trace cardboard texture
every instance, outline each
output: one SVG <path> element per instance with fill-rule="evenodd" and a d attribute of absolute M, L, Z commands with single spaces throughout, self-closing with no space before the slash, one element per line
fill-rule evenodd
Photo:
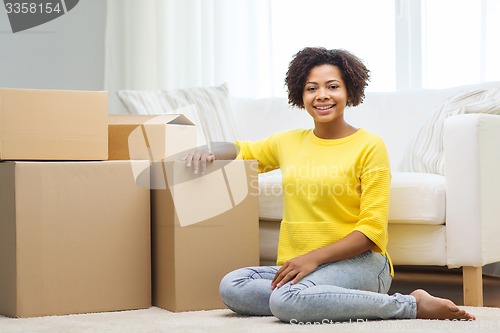
<path fill-rule="evenodd" d="M 0 88 L 0 160 L 107 160 L 107 136 L 108 96 L 106 91 L 82 91 L 40 90 Z"/>
<path fill-rule="evenodd" d="M 108 132 L 108 147 L 110 160 L 143 160 L 160 161 L 168 157 L 196 147 L 196 126 L 188 119 L 184 115 L 176 114 L 153 115 L 155 116 L 143 115 L 109 115 Z"/>
<path fill-rule="evenodd" d="M 131 166 L 148 170 L 149 161 L 106 161 L 98 162 L 0 162 L 0 314 L 12 317 L 25 317 L 147 308 L 151 303 L 150 191 L 136 185 Z"/>
<path fill-rule="evenodd" d="M 184 162 L 172 162 L 158 163 L 157 168 L 162 168 L 165 179 L 153 179 L 153 183 L 165 182 L 166 188 L 152 190 L 153 294 L 153 305 L 172 311 L 187 311 L 226 308 L 219 296 L 219 284 L 224 275 L 236 268 L 259 265 L 257 161 L 216 161 L 208 166 L 206 175 L 193 175 L 192 170 L 185 167 Z M 151 173 L 155 177 L 163 173 Z"/>

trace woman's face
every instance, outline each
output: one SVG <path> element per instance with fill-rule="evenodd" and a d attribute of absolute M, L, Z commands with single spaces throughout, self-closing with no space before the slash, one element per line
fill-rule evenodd
<path fill-rule="evenodd" d="M 340 119 L 343 119 L 343 113 L 348 101 L 347 90 L 340 71 L 336 65 L 323 64 L 312 68 L 306 81 L 303 93 L 303 99 L 305 110 L 311 115 L 315 122 L 324 123 Z"/>

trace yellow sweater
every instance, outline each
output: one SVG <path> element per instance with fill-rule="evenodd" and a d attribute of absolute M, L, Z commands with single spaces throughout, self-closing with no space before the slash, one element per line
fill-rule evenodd
<path fill-rule="evenodd" d="M 387 225 L 391 175 L 387 150 L 380 137 L 360 128 L 356 133 L 341 139 L 327 140 L 316 137 L 312 130 L 291 130 L 275 134 L 265 139 L 254 142 L 244 141 L 236 141 L 240 149 L 240 158 L 259 160 L 259 172 L 266 172 L 281 167 L 283 178 L 284 211 L 280 229 L 277 262 L 280 266 L 288 260 L 313 250 L 336 242 L 355 230 L 360 231 L 375 243 L 374 251 L 387 255 L 386 249 L 388 240 Z"/>

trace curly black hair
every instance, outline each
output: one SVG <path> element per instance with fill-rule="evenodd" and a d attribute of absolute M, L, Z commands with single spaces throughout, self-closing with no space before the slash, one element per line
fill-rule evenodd
<path fill-rule="evenodd" d="M 312 68 L 322 65 L 329 64 L 338 67 L 342 75 L 342 78 L 346 86 L 348 98 L 347 106 L 356 106 L 362 103 L 365 96 L 364 90 L 370 79 L 370 72 L 359 58 L 347 51 L 342 49 L 335 49 L 329 50 L 322 47 L 308 47 L 299 51 L 290 62 L 286 76 L 285 81 L 288 91 L 288 100 L 289 104 L 300 108 L 304 108 L 303 95 L 305 84 Z"/>

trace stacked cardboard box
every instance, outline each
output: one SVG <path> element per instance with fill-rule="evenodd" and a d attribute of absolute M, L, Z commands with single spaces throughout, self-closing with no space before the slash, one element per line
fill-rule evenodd
<path fill-rule="evenodd" d="M 0 191 L 0 302 L 0 314 L 15 317 L 24 317 L 132 309 L 149 307 L 151 303 L 150 236 L 150 190 L 136 185 L 133 170 L 148 170 L 149 161 L 106 161 L 108 148 L 107 121 L 107 92 L 96 92 L 6 89 L 0 89 Z"/>
<path fill-rule="evenodd" d="M 0 160 L 107 160 L 107 92 L 70 91 L 11 89 L 0 88 Z"/>

